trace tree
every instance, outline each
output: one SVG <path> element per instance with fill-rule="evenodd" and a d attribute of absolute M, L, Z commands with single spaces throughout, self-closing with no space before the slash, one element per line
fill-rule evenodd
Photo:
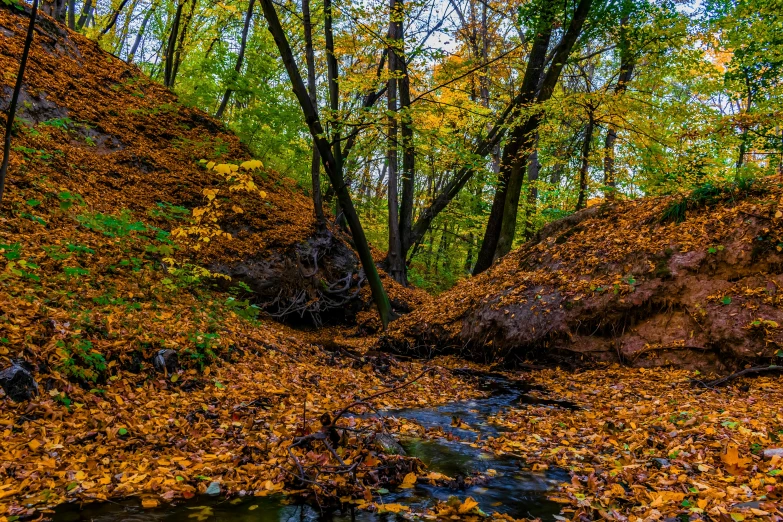
<path fill-rule="evenodd" d="M 234 70 L 238 76 L 241 72 L 247 44 L 247 39 L 252 17 L 255 0 L 249 0 L 247 11 L 242 32 L 241 41 L 236 64 Z M 222 118 L 222 117 L 232 93 L 231 87 L 227 87 L 215 116 L 217 118 Z"/>
<path fill-rule="evenodd" d="M 38 0 L 33 0 L 23 51 L 20 61 L 19 69 L 6 117 L 6 121 L 2 165 L 0 165 L 0 205 L 2 205 L 5 184 L 10 158 L 10 150 L 14 121 L 30 49 L 32 43 L 38 9 Z"/>
<path fill-rule="evenodd" d="M 480 273 L 488 268 L 494 259 L 505 254 L 510 250 L 514 235 L 521 187 L 533 135 L 543 117 L 540 110 L 533 110 L 520 124 L 516 124 L 504 149 L 500 173 L 492 208 L 482 244 L 473 274 Z M 591 8 L 592 0 L 580 0 L 564 35 L 555 48 L 549 67 L 544 74 L 547 50 L 555 21 L 555 3 L 546 1 L 539 15 L 536 31 L 521 90 L 524 94 L 520 106 L 544 103 L 551 97 L 565 63 L 582 30 Z"/>
<path fill-rule="evenodd" d="M 272 0 L 260 0 L 268 23 L 268 28 L 274 39 L 290 79 L 292 87 L 296 96 L 311 134 L 319 150 L 324 169 L 336 194 L 351 231 L 353 240 L 372 291 L 373 297 L 384 328 L 388 325 L 391 314 L 391 306 L 373 260 L 366 237 L 343 176 L 341 161 L 335 158 L 331 147 L 325 136 L 316 107 L 313 106 L 274 6 Z M 330 31 L 331 9 L 325 5 L 325 17 L 327 21 L 327 36 Z M 336 83 L 337 71 L 334 63 L 330 79 L 336 86 L 329 88 L 337 91 Z M 340 145 L 338 140 L 334 145 L 339 149 Z M 330 94 L 333 102 L 337 98 Z M 327 48 L 332 47 L 327 40 Z"/>

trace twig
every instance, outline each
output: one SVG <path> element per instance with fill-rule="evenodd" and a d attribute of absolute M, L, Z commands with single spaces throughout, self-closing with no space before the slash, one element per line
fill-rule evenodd
<path fill-rule="evenodd" d="M 427 367 L 413 379 L 388 390 L 382 391 L 361 399 L 350 404 L 337 413 L 332 421 L 332 427 L 336 422 L 336 421 L 351 409 L 351 408 L 383 395 L 391 393 L 407 386 L 415 382 L 435 368 Z"/>
<path fill-rule="evenodd" d="M 712 388 L 723 385 L 737 378 L 745 375 L 772 372 L 783 372 L 783 366 L 777 365 L 771 365 L 764 367 L 757 367 L 747 368 L 724 377 L 705 383 L 706 387 Z"/>

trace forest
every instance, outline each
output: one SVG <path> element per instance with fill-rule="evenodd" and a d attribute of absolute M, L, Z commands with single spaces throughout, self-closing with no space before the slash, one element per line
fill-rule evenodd
<path fill-rule="evenodd" d="M 385 0 L 0 0 L 0 123 L 4 129 L 0 198 L 0 522 L 23 520 L 450 520 L 783 521 L 783 80 L 783 2 L 779 0 Z"/>

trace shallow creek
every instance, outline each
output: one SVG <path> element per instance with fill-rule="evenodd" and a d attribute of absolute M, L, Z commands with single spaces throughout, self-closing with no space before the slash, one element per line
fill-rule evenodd
<path fill-rule="evenodd" d="M 495 475 L 482 485 L 457 488 L 417 484 L 415 488 L 392 491 L 379 496 L 383 502 L 404 504 L 417 511 L 453 496 L 463 499 L 469 496 L 477 500 L 483 511 L 506 513 L 516 518 L 537 517 L 551 521 L 561 506 L 548 500 L 545 494 L 561 482 L 570 480 L 566 470 L 552 469 L 542 472 L 522 471 L 521 460 L 508 456 L 496 456 L 469 445 L 479 434 L 484 438 L 498 434 L 503 429 L 488 422 L 488 417 L 507 407 L 522 404 L 547 404 L 553 407 L 574 407 L 568 403 L 537 398 L 526 394 L 534 387 L 493 374 L 479 375 L 480 387 L 491 394 L 487 398 L 449 404 L 437 407 L 389 411 L 384 414 L 415 421 L 426 428 L 440 428 L 454 440 L 443 438 L 432 440 L 409 439 L 400 441 L 407 453 L 422 460 L 429 469 L 457 479 L 492 469 Z M 281 497 L 247 497 L 242 499 L 202 498 L 197 501 L 150 510 L 141 508 L 137 499 L 80 506 L 64 505 L 57 509 L 54 519 L 58 521 L 132 522 L 139 521 L 191 521 L 272 522 L 318 521 L 329 522 L 358 521 L 394 521 L 394 514 L 377 514 L 355 510 L 322 514 L 316 508 Z M 471 430 L 452 427 L 455 416 L 470 426 Z"/>

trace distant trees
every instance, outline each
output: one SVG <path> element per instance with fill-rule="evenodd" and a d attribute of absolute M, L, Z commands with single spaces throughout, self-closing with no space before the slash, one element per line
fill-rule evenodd
<path fill-rule="evenodd" d="M 780 0 L 710 1 L 690 5 L 636 0 L 555 2 L 551 0 L 414 2 L 399 0 L 296 0 L 276 7 L 279 24 L 291 50 L 292 64 L 281 65 L 277 40 L 258 28 L 270 21 L 253 12 L 255 0 L 226 0 L 217 3 L 190 0 L 46 0 L 42 11 L 97 40 L 104 48 L 133 63 L 178 94 L 182 101 L 214 114 L 237 132 L 266 164 L 292 178 L 314 199 L 314 215 L 320 223 L 348 218 L 342 201 L 349 195 L 369 241 L 386 252 L 384 268 L 397 281 L 444 287 L 469 272 L 480 273 L 549 221 L 589 205 L 598 198 L 615 199 L 668 192 L 726 177 L 783 173 L 781 10 Z M 290 65 L 301 70 L 309 102 L 322 126 L 323 136 L 311 136 L 298 95 L 291 92 Z M 326 139 L 340 183 L 325 180 L 320 138 Z"/>

